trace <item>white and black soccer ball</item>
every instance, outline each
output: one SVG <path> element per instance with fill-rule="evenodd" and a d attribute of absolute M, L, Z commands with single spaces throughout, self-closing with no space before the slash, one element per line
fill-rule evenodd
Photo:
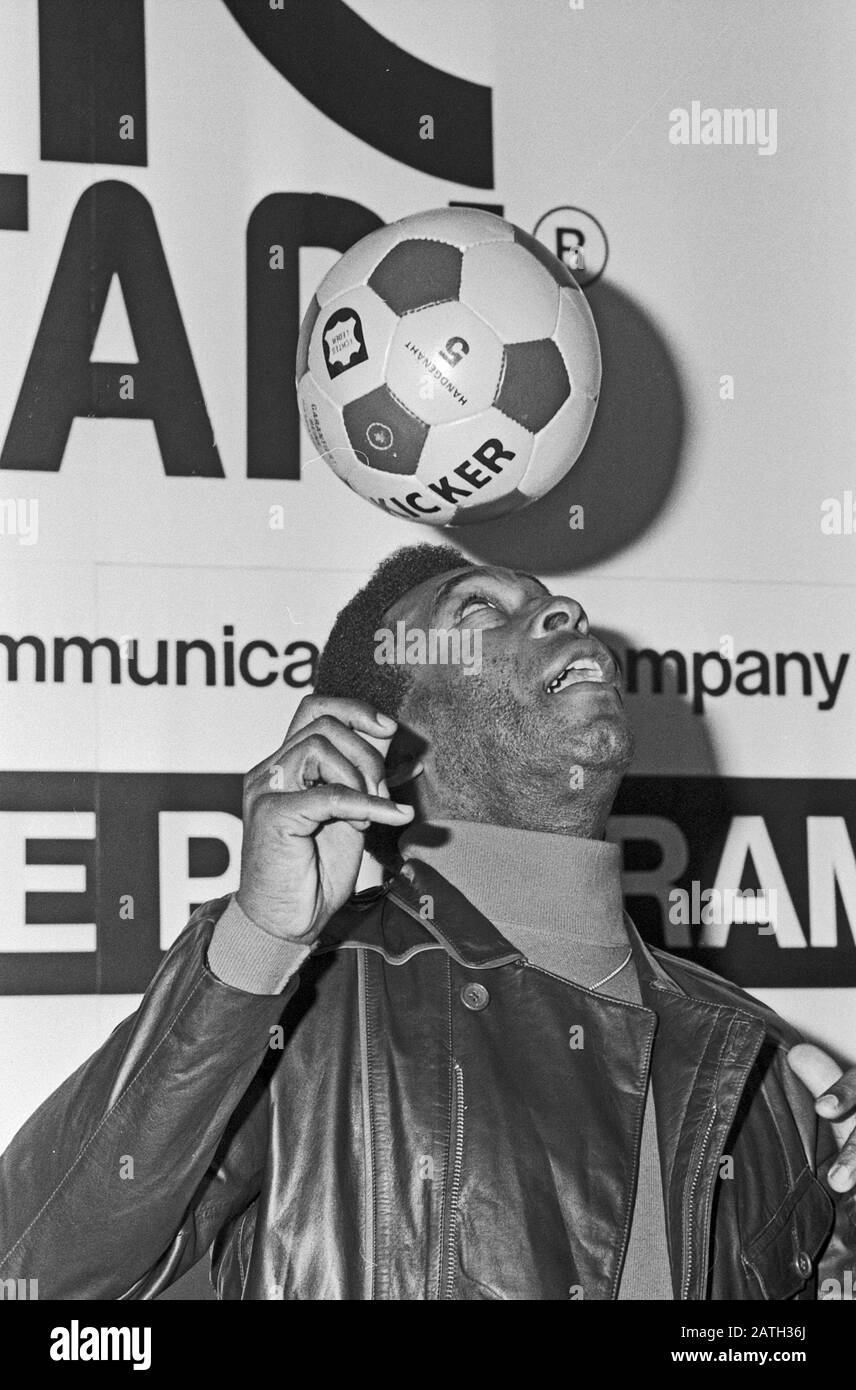
<path fill-rule="evenodd" d="M 597 332 L 587 301 L 567 268 L 532 236 L 492 213 L 467 209 L 440 209 L 410 216 L 370 233 L 345 253 L 321 282 L 304 317 L 298 344 L 296 377 L 301 411 L 315 449 L 356 493 L 396 515 L 437 526 L 474 522 L 523 507 L 551 489 L 577 461 L 590 431 L 600 388 L 601 364 Z"/>

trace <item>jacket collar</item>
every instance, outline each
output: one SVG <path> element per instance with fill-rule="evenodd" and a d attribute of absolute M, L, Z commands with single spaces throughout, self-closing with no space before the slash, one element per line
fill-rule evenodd
<path fill-rule="evenodd" d="M 435 869 L 417 858 L 400 861 L 396 873 L 383 890 L 396 905 L 419 923 L 458 963 L 470 968 L 483 969 L 526 959 L 525 955 L 504 937 L 490 920 L 486 917 L 456 888 Z M 629 915 L 625 911 L 624 920 L 642 989 L 648 986 L 686 997 L 686 993 L 644 943 Z"/>
<path fill-rule="evenodd" d="M 380 889 L 370 890 L 366 897 L 366 906 L 385 896 L 415 922 L 458 963 L 473 969 L 484 969 L 526 960 L 525 954 L 505 938 L 494 924 L 475 907 L 465 895 L 433 868 L 415 857 L 398 862 L 394 876 Z M 711 991 L 702 985 L 695 990 L 693 977 L 680 968 L 681 962 L 676 959 L 680 982 L 642 938 L 626 910 L 624 920 L 637 971 L 644 1004 L 658 1011 L 666 997 L 711 1005 Z M 752 1017 L 752 1009 L 731 998 L 717 1000 L 720 1006 L 747 1017 Z M 719 986 L 730 990 L 725 981 L 716 981 Z"/>
<path fill-rule="evenodd" d="M 525 960 L 523 953 L 509 942 L 487 918 L 480 913 L 468 899 L 435 869 L 416 858 L 401 862 L 396 876 L 389 885 L 389 898 L 418 922 L 459 963 L 469 968 L 484 969 Z"/>
<path fill-rule="evenodd" d="M 515 962 L 526 963 L 526 954 L 502 935 L 496 926 L 475 907 L 468 898 L 434 868 L 415 857 L 397 862 L 393 874 L 381 887 L 370 889 L 356 897 L 322 932 L 321 949 L 333 949 L 344 944 L 378 946 L 377 936 L 394 936 L 395 949 L 389 952 L 389 959 L 404 960 L 416 949 L 434 944 L 444 949 L 456 962 L 472 969 L 488 969 Z M 668 1000 L 719 1008 L 720 1013 L 755 1021 L 764 1010 L 720 978 L 687 967 L 682 960 L 647 947 L 626 910 L 623 918 L 637 971 L 643 1004 L 658 1013 Z M 386 898 L 420 930 L 419 935 L 393 926 L 388 914 L 371 911 Z"/>

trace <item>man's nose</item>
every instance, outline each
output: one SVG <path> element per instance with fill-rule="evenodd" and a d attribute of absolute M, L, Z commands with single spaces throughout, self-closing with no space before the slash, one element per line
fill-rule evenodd
<path fill-rule="evenodd" d="M 537 638 L 557 630 L 565 628 L 577 631 L 583 635 L 587 635 L 589 631 L 589 624 L 587 616 L 581 605 L 573 599 L 558 597 L 550 597 L 536 612 L 531 621 L 531 635 Z"/>

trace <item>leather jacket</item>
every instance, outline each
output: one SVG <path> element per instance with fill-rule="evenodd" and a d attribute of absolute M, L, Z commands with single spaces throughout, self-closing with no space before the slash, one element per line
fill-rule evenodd
<path fill-rule="evenodd" d="M 643 1004 L 613 1000 L 532 966 L 444 877 L 410 859 L 384 887 L 358 895 L 332 919 L 300 973 L 276 996 L 249 994 L 221 982 L 207 967 L 206 949 L 226 898 L 200 907 L 164 959 L 138 1009 L 33 1115 L 0 1160 L 0 1278 L 37 1278 L 42 1299 L 152 1299 L 211 1249 L 213 1281 L 221 1299 L 404 1300 L 615 1299 L 630 1227 L 648 1067 L 655 1101 L 669 1248 L 675 1299 L 814 1299 L 819 1278 L 838 1277 L 856 1248 L 856 1197 L 833 1200 L 817 1175 L 819 1158 L 832 1156 L 834 1139 L 784 1057 L 799 1036 L 771 1011 L 720 977 L 643 944 L 628 919 Z"/>

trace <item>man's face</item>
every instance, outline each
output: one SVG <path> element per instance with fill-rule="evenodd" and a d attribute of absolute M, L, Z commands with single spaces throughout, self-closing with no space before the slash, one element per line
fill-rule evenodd
<path fill-rule="evenodd" d="M 611 651 L 590 632 L 586 614 L 575 600 L 553 595 L 532 576 L 499 567 L 466 567 L 423 582 L 390 607 L 384 619 L 391 629 L 403 619 L 408 632 L 414 629 L 478 630 L 461 640 L 464 652 L 473 650 L 466 644 L 481 641 L 481 670 L 468 672 L 464 663 L 410 666 L 412 681 L 400 719 L 424 741 L 436 784 L 445 791 L 456 815 L 496 810 L 498 801 L 534 802 L 547 791 L 552 803 L 578 793 L 587 775 L 612 771 L 620 778 L 632 757 L 632 742 L 623 705 L 620 674 Z M 520 823 L 532 822 L 527 812 Z"/>

